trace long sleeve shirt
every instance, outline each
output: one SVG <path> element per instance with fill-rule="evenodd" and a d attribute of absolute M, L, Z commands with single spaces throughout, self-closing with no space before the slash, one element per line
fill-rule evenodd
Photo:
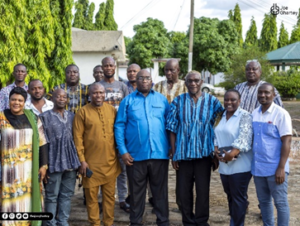
<path fill-rule="evenodd" d="M 115 108 L 105 103 L 100 107 L 96 107 L 91 104 L 88 104 L 81 108 L 75 115 L 73 123 L 73 132 L 74 140 L 80 162 L 84 161 L 88 163 L 89 167 L 93 172 L 92 178 L 83 177 L 83 185 L 85 188 L 89 188 L 105 184 L 116 178 L 120 174 L 121 170 L 115 147 L 115 142 L 113 129 L 116 112 Z"/>
<path fill-rule="evenodd" d="M 137 90 L 128 96 L 121 102 L 114 127 L 116 141 L 117 143 L 117 147 L 121 155 L 128 153 L 134 158 L 134 161 L 139 161 L 153 159 L 168 159 L 168 154 L 169 146 L 167 133 L 165 127 L 165 121 L 169 108 L 168 100 L 161 94 L 152 90 L 151 90 L 146 97 Z"/>
<path fill-rule="evenodd" d="M 220 162 L 219 170 L 219 174 L 230 175 L 237 173 L 251 172 L 252 150 L 252 138 L 253 134 L 252 125 L 252 118 L 251 114 L 244 110 L 239 107 L 232 116 L 227 120 L 226 117 L 226 111 L 223 113 L 222 118 L 219 123 L 214 129 L 215 133 L 214 145 L 219 148 L 231 146 L 234 148 L 241 150 L 239 156 L 235 161 L 231 161 L 227 163 Z"/>
<path fill-rule="evenodd" d="M 189 160 L 197 159 L 210 156 L 214 149 L 214 133 L 213 126 L 218 113 L 223 111 L 223 108 L 219 100 L 215 97 L 204 92 L 195 104 L 194 100 L 190 97 L 189 93 L 185 93 L 176 97 L 172 102 L 170 111 L 167 118 L 167 124 L 166 129 L 176 134 L 175 153 L 172 161 Z"/>

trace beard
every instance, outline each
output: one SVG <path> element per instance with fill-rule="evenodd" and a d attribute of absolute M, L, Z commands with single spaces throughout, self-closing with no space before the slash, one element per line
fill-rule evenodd
<path fill-rule="evenodd" d="M 104 75 L 106 78 L 110 78 L 114 77 L 114 74 L 110 75 L 108 75 L 104 74 Z"/>
<path fill-rule="evenodd" d="M 31 99 L 36 100 L 34 101 L 38 101 L 42 99 L 43 99 L 44 95 L 43 95 L 40 97 L 36 97 L 32 95 L 30 95 Z"/>

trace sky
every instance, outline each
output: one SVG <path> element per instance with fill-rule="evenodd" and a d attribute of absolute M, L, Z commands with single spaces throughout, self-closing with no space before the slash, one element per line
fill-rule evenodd
<path fill-rule="evenodd" d="M 163 21 L 165 26 L 168 31 L 179 31 L 186 32 L 190 23 L 190 6 L 191 0 L 114 0 L 114 18 L 118 25 L 118 30 L 122 30 L 124 36 L 133 37 L 134 35 L 133 26 L 144 22 L 149 17 Z M 197 18 L 201 17 L 218 18 L 219 20 L 228 19 L 228 12 L 230 9 L 234 9 L 236 3 L 239 4 L 241 11 L 243 30 L 242 30 L 244 39 L 249 28 L 252 15 L 256 22 L 259 38 L 260 36 L 264 15 L 265 13 L 269 13 L 271 6 L 275 3 L 281 8 L 287 8 L 284 12 L 294 11 L 299 12 L 300 4 L 300 0 L 206 0 L 195 0 L 194 15 Z M 281 22 L 282 20 L 290 35 L 294 25 L 296 24 L 297 19 L 297 15 L 277 15 L 277 21 L 278 35 Z M 94 2 L 96 7 L 94 14 L 98 11 L 100 2 L 105 2 L 105 0 L 90 0 L 90 2 Z"/>

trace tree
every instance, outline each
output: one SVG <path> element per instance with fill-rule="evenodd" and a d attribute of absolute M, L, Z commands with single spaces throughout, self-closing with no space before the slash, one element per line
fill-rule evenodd
<path fill-rule="evenodd" d="M 105 14 L 105 3 L 103 2 L 99 5 L 99 9 L 95 17 L 95 25 L 94 23 L 95 30 L 105 30 L 104 26 Z"/>
<path fill-rule="evenodd" d="M 220 21 L 216 18 L 212 19 L 210 18 L 202 17 L 200 18 L 195 18 L 194 23 L 194 38 L 193 61 L 193 69 L 200 71 L 204 69 L 208 70 L 212 73 L 216 73 L 222 71 L 226 71 L 230 68 L 231 64 L 230 57 L 235 54 L 239 51 L 238 36 L 235 25 L 231 20 Z"/>
<path fill-rule="evenodd" d="M 233 14 L 231 10 L 229 12 L 229 19 L 233 21 L 235 23 L 236 29 L 238 33 L 239 41 L 239 45 L 242 46 L 243 44 L 242 30 L 242 26 L 241 11 L 238 4 L 236 4 L 234 9 L 233 12 Z"/>
<path fill-rule="evenodd" d="M 189 45 L 188 36 L 183 32 L 177 32 L 173 31 L 169 33 L 169 38 L 171 42 L 171 48 L 169 52 L 169 55 L 173 58 L 179 58 L 181 59 L 179 63 L 180 67 L 181 75 L 180 77 L 183 77 L 187 74 L 188 70 L 188 59 Z"/>
<path fill-rule="evenodd" d="M 225 82 L 221 82 L 223 83 L 219 84 L 227 89 L 234 88 L 234 86 L 240 83 L 245 81 L 245 70 L 246 62 L 249 60 L 255 59 L 259 61 L 262 67 L 262 79 L 265 80 L 269 81 L 271 72 L 272 71 L 272 67 L 269 62 L 266 58 L 266 52 L 262 52 L 258 46 L 251 46 L 251 47 L 244 49 L 244 48 L 237 54 L 233 54 L 230 59 L 232 63 L 230 68 L 225 72 L 225 77 L 224 75 Z"/>
<path fill-rule="evenodd" d="M 233 21 L 233 11 L 231 10 L 229 10 L 228 14 L 228 18 Z"/>
<path fill-rule="evenodd" d="M 114 7 L 114 1 L 112 0 L 107 0 L 106 4 L 105 15 L 104 26 L 105 30 L 117 30 L 118 28 L 118 26 L 114 19 L 113 15 Z"/>
<path fill-rule="evenodd" d="M 2 15 L 0 18 L 0 55 L 1 59 L 0 66 L 0 82 L 4 85 L 12 81 L 12 73 L 14 65 L 18 63 L 22 63 L 26 65 L 28 70 L 27 83 L 30 79 L 39 78 L 47 89 L 51 88 L 55 82 L 61 82 L 65 71 L 61 72 L 56 68 L 64 68 L 66 61 L 73 63 L 71 49 L 71 36 L 72 0 L 66 0 L 61 6 L 59 0 L 47 0 L 43 1 L 23 0 L 18 1 L 11 1 L 4 4 L 0 4 L 0 10 Z M 64 31 L 62 35 L 59 26 L 63 27 Z M 64 22 L 58 21 L 63 18 Z M 59 60 L 55 63 L 53 62 Z"/>
<path fill-rule="evenodd" d="M 247 32 L 245 41 L 244 46 L 245 47 L 253 46 L 257 46 L 258 42 L 257 35 L 257 30 L 256 23 L 254 19 L 254 17 L 252 17 L 251 22 L 251 24 L 249 30 Z"/>
<path fill-rule="evenodd" d="M 147 21 L 135 26 L 133 28 L 136 33 L 133 37 L 132 42 L 130 42 L 127 52 L 129 54 L 130 64 L 135 63 L 139 64 L 143 68 L 152 67 L 153 64 L 151 60 L 153 58 L 163 57 L 167 57 L 168 55 L 171 43 L 168 37 L 166 28 L 164 26 L 163 22 L 156 19 L 148 18 L 147 17 Z"/>
<path fill-rule="evenodd" d="M 265 16 L 261 32 L 260 46 L 264 52 L 265 51 L 268 52 L 277 49 L 277 32 L 276 15 L 269 14 L 265 14 Z"/>
<path fill-rule="evenodd" d="M 93 21 L 94 15 L 95 5 L 93 2 L 89 5 L 88 10 L 86 21 L 84 27 L 85 30 L 94 30 L 94 25 Z"/>
<path fill-rule="evenodd" d="M 289 39 L 288 32 L 285 28 L 283 22 L 281 24 L 279 36 L 278 43 L 278 48 L 284 47 L 285 46 L 289 44 Z"/>
<path fill-rule="evenodd" d="M 86 20 L 87 10 L 86 4 L 83 3 L 86 1 L 80 0 L 75 3 L 75 8 L 76 12 L 74 18 L 73 25 L 71 26 L 78 28 L 83 29 L 85 25 Z"/>
<path fill-rule="evenodd" d="M 74 62 L 72 56 L 72 49 L 71 51 L 72 41 L 71 39 L 72 35 L 72 12 L 73 0 L 66 0 L 62 1 L 58 0 L 51 0 L 51 12 L 54 19 L 54 34 L 55 46 L 50 58 L 48 59 L 49 63 L 49 67 L 51 74 L 51 78 L 49 82 L 49 87 L 51 88 L 61 83 L 65 82 L 65 67 L 70 64 Z"/>
<path fill-rule="evenodd" d="M 292 31 L 290 40 L 290 44 L 300 41 L 300 25 L 297 26 L 297 24 Z"/>

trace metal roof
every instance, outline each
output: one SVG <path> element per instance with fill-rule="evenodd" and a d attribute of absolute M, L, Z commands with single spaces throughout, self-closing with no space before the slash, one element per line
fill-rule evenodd
<path fill-rule="evenodd" d="M 271 63 L 280 62 L 300 62 L 300 41 L 283 47 L 268 53 L 267 54 L 267 58 Z"/>

